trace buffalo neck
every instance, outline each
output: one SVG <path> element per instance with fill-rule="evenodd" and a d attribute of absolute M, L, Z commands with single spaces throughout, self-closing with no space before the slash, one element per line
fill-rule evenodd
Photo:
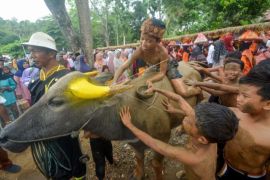
<path fill-rule="evenodd" d="M 84 128 L 84 130 L 87 130 L 97 135 L 105 138 L 111 140 L 129 140 L 134 139 L 134 135 L 123 125 L 120 118 L 119 111 L 121 107 L 123 104 L 123 100 L 121 96 L 116 96 L 107 101 L 103 102 L 101 106 L 97 108 L 96 109 L 95 111 L 91 113 L 91 118 L 87 124 Z"/>

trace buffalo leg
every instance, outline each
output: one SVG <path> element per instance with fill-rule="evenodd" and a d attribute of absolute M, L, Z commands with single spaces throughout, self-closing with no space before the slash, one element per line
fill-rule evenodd
<path fill-rule="evenodd" d="M 163 167 L 163 162 L 164 156 L 158 153 L 154 152 L 154 156 L 152 160 L 151 159 L 151 164 L 156 176 L 156 180 L 161 180 L 163 179 L 162 175 Z"/>
<path fill-rule="evenodd" d="M 137 180 L 142 180 L 144 177 L 144 151 L 140 152 L 142 151 L 139 151 L 135 150 L 136 166 L 136 168 L 133 173 L 133 178 Z"/>

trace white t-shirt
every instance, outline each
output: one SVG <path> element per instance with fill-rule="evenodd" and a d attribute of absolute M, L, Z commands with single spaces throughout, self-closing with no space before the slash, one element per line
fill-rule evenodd
<path fill-rule="evenodd" d="M 212 43 L 209 47 L 207 59 L 208 64 L 213 64 L 214 50 L 214 46 Z"/>
<path fill-rule="evenodd" d="M 74 67 L 74 63 L 72 59 L 73 58 L 68 58 L 67 60 L 70 68 L 73 68 Z"/>

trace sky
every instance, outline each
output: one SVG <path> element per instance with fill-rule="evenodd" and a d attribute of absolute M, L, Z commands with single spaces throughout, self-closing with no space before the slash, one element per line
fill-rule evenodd
<path fill-rule="evenodd" d="M 9 19 L 15 18 L 19 21 L 26 20 L 30 20 L 28 21 L 34 22 L 38 19 L 51 14 L 44 1 L 45 0 L 0 0 L 0 17 L 6 20 Z"/>

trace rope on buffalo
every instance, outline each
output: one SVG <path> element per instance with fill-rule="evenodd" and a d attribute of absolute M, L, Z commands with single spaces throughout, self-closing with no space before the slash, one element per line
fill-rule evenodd
<path fill-rule="evenodd" d="M 55 175 L 59 173 L 59 168 L 61 168 L 67 171 L 72 171 L 71 164 L 70 160 L 65 152 L 57 143 L 58 142 L 51 141 L 47 142 L 43 141 L 39 142 L 36 142 L 31 145 L 31 149 L 32 151 L 34 161 L 40 171 L 44 176 L 48 178 L 51 177 L 55 177 Z M 58 157 L 62 157 L 59 160 Z M 61 155 L 58 154 L 60 153 Z"/>
<path fill-rule="evenodd" d="M 158 66 L 159 65 L 164 62 L 168 62 L 170 60 L 168 59 L 166 60 L 160 61 L 159 63 L 152 65 L 147 68 L 146 68 L 144 72 L 145 72 L 153 68 Z M 138 73 L 140 72 L 136 73 L 132 75 L 128 76 L 128 78 L 132 78 L 138 75 L 141 75 L 143 73 Z M 126 81 L 125 79 L 120 81 L 119 81 L 116 83 L 114 84 L 120 84 L 124 83 L 125 85 Z"/>

